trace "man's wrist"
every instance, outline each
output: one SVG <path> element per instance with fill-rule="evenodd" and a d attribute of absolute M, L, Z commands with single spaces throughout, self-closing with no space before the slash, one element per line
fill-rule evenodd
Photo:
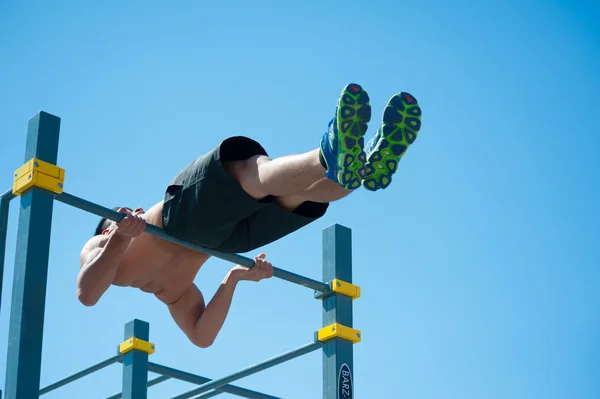
<path fill-rule="evenodd" d="M 229 271 L 226 276 L 224 280 L 224 283 L 229 283 L 235 285 L 240 281 L 242 280 L 242 271 L 234 268 Z"/>
<path fill-rule="evenodd" d="M 118 244 L 123 245 L 127 245 L 131 242 L 132 238 L 132 237 L 119 233 L 118 230 L 114 230 L 110 232 L 109 237 L 110 240 L 115 242 Z"/>

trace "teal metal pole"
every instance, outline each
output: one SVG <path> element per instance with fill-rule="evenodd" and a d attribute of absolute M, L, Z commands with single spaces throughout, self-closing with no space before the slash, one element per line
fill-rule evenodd
<path fill-rule="evenodd" d="M 237 264 L 250 268 L 254 266 L 254 260 L 237 254 L 224 253 L 194 245 L 190 243 L 177 239 L 169 235 L 162 229 L 154 225 L 147 224 L 145 233 L 153 235 L 163 239 L 194 250 Z M 70 194 L 64 192 L 57 196 L 56 200 L 80 209 L 117 222 L 122 219 L 124 215 L 110 209 Z M 274 267 L 273 276 L 281 279 L 322 292 L 327 293 L 330 291 L 330 287 L 322 282 L 299 275 L 280 268 Z"/>
<path fill-rule="evenodd" d="M 323 399 L 354 399 L 353 370 L 353 343 L 340 338 L 335 338 L 325 342 L 323 346 Z M 323 281 L 331 281 L 336 278 L 352 284 L 352 266 L 351 229 L 336 224 L 325 229 L 323 233 Z M 353 327 L 352 298 L 339 294 L 334 294 L 323 299 L 323 320 L 324 326 L 336 323 L 349 327 Z"/>
<path fill-rule="evenodd" d="M 12 193 L 11 189 L 0 196 L 0 307 L 1 303 L 3 282 L 4 265 L 5 263 L 6 243 L 7 234 L 9 211 L 9 205 L 11 200 L 15 197 Z M 2 392 L 0 389 L 0 399 Z"/>
<path fill-rule="evenodd" d="M 14 197 L 11 189 L 3 194 L 0 198 L 0 306 L 1 304 L 3 281 L 4 266 L 5 262 L 6 242 L 8 222 L 9 210 L 9 203 Z M 2 398 L 2 387 L 0 387 L 0 399 Z"/>
<path fill-rule="evenodd" d="M 147 399 L 148 366 L 148 354 L 144 352 L 134 349 L 123 355 L 123 376 L 122 399 Z M 125 328 L 124 339 L 127 340 L 134 337 L 145 341 L 149 341 L 149 323 L 136 319 L 126 323 Z"/>
<path fill-rule="evenodd" d="M 9 211 L 9 207 L 10 201 L 15 197 L 12 193 L 11 189 L 0 196 L 0 311 L 1 309 L 2 290 L 3 284 L 3 279 L 5 259 L 6 245 L 7 232 Z M 2 387 L 0 387 L 0 399 L 2 398 Z"/>
<path fill-rule="evenodd" d="M 47 191 L 33 188 L 21 195 L 15 262 L 13 289 L 9 327 L 9 336 L 6 372 L 6 399 L 26 399 L 38 397 L 40 386 L 41 360 L 49 252 L 54 194 Z M 34 157 L 55 165 L 57 160 L 60 124 L 60 118 L 41 111 L 29 121 L 25 155 L 25 162 Z"/>

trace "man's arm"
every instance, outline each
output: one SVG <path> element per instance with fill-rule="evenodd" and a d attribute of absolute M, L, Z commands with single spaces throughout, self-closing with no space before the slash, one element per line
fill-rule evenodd
<path fill-rule="evenodd" d="M 255 258 L 255 266 L 251 269 L 240 266 L 236 266 L 226 275 L 219 288 L 209 303 L 205 307 L 203 296 L 193 283 L 180 299 L 169 306 L 170 313 L 177 324 L 194 344 L 202 348 L 206 348 L 212 345 L 224 323 L 232 303 L 233 295 L 238 282 L 243 280 L 256 281 L 272 277 L 273 272 L 272 265 L 264 260 L 264 253 Z"/>
<path fill-rule="evenodd" d="M 86 306 L 94 306 L 100 298 L 113 282 L 124 254 L 132 238 L 117 235 L 114 231 L 107 235 L 92 238 L 86 245 L 82 251 L 80 257 L 81 267 L 77 281 L 77 295 L 80 302 Z"/>
<path fill-rule="evenodd" d="M 132 239 L 142 234 L 146 225 L 145 220 L 139 216 L 140 212 L 133 212 L 122 207 L 119 212 L 126 215 L 122 220 L 106 230 L 101 236 L 94 237 L 88 241 L 81 252 L 80 257 L 81 268 L 77 280 L 77 296 L 81 303 L 87 306 L 94 306 L 100 298 L 113 282 L 124 255 Z"/>

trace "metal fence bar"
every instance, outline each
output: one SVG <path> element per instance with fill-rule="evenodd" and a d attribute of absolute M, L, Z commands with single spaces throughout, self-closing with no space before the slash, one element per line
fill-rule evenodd
<path fill-rule="evenodd" d="M 324 343 L 316 341 L 290 351 L 267 360 L 225 377 L 204 384 L 197 388 L 193 389 L 171 398 L 172 399 L 188 399 L 200 394 L 220 387 L 234 381 L 245 377 L 303 355 L 314 351 L 322 347 Z"/>
<path fill-rule="evenodd" d="M 121 358 L 121 355 L 116 355 L 112 357 L 87 368 L 76 373 L 72 375 L 47 386 L 43 388 L 39 391 L 39 396 L 43 395 L 54 390 L 88 375 L 106 367 L 115 363 Z"/>
<path fill-rule="evenodd" d="M 180 380 L 200 385 L 211 381 L 211 379 L 186 372 L 161 365 L 155 363 L 149 362 L 148 367 L 149 371 L 171 377 Z M 281 398 L 257 392 L 244 388 L 228 384 L 221 387 L 217 390 L 249 399 L 281 399 Z"/>
<path fill-rule="evenodd" d="M 162 229 L 154 225 L 148 224 L 146 227 L 145 232 L 163 239 L 197 251 L 202 252 L 227 261 L 247 267 L 253 267 L 255 262 L 251 259 L 237 254 L 226 254 L 213 250 L 201 247 L 175 238 L 169 235 Z M 120 221 L 124 216 L 123 214 L 73 195 L 64 192 L 56 196 L 56 200 L 80 209 L 114 221 Z M 306 277 L 278 268 L 274 267 L 274 276 L 284 280 L 322 292 L 326 293 L 330 291 L 329 286 L 322 282 Z"/>
<path fill-rule="evenodd" d="M 167 380 L 171 379 L 171 377 L 167 376 L 160 376 L 148 381 L 147 385 L 147 389 L 153 386 L 161 383 Z M 104 399 L 121 399 L 122 397 L 122 393 L 118 393 L 106 398 Z"/>

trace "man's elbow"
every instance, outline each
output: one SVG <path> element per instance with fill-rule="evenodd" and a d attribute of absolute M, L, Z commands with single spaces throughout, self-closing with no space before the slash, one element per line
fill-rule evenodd
<path fill-rule="evenodd" d="M 86 290 L 78 289 L 77 292 L 77 296 L 79 301 L 85 306 L 89 307 L 94 306 L 98 302 L 98 298 L 90 292 Z"/>
<path fill-rule="evenodd" d="M 193 344 L 203 349 L 208 348 L 214 343 L 214 339 L 212 339 L 208 337 L 204 337 L 200 336 L 201 337 L 195 337 L 192 341 Z"/>

